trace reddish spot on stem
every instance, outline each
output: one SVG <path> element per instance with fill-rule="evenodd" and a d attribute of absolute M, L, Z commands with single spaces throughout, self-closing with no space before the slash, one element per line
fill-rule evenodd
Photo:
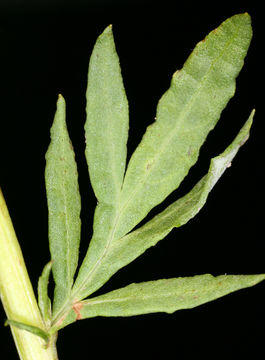
<path fill-rule="evenodd" d="M 80 302 L 76 302 L 78 303 L 73 304 L 73 309 L 76 314 L 76 320 L 81 320 L 82 318 L 82 317 L 80 312 L 83 306 L 84 305 Z"/>

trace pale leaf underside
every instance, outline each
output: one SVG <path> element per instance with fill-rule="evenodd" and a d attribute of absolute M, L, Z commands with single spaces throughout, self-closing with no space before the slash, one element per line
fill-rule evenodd
<path fill-rule="evenodd" d="M 199 150 L 207 135 L 217 122 L 223 109 L 235 92 L 235 79 L 241 69 L 252 35 L 250 17 L 246 14 L 240 14 L 228 19 L 196 46 L 193 52 L 186 62 L 183 68 L 174 75 L 169 89 L 162 97 L 158 104 L 156 121 L 147 130 L 141 142 L 129 162 L 122 189 L 115 207 L 111 206 L 98 206 L 95 214 L 93 237 L 86 257 L 81 267 L 72 292 L 72 297 L 79 300 L 83 299 L 98 289 L 113 273 L 113 268 L 117 271 L 121 264 L 126 264 L 128 260 L 123 257 L 124 253 L 119 253 L 122 238 L 138 223 L 143 219 L 150 210 L 176 189 L 198 157 Z M 90 133 L 98 131 L 96 122 L 87 134 L 87 146 L 89 146 Z M 97 60 L 106 55 L 102 49 L 101 53 L 97 53 Z M 93 152 L 93 137 L 89 151 Z M 107 275 L 102 277 L 103 272 Z"/>
<path fill-rule="evenodd" d="M 181 70 L 175 73 L 172 79 L 170 88 L 162 97 L 158 103 L 156 121 L 147 130 L 140 144 L 131 157 L 125 177 L 122 193 L 119 218 L 116 225 L 116 238 L 124 235 L 143 219 L 152 208 L 163 201 L 171 192 L 177 188 L 192 166 L 197 160 L 200 148 L 209 132 L 213 129 L 220 117 L 222 111 L 235 91 L 235 79 L 243 65 L 243 61 L 248 49 L 252 34 L 249 15 L 235 15 L 224 22 L 197 45 Z"/>
<path fill-rule="evenodd" d="M 201 179 L 188 194 L 176 201 L 155 217 L 144 225 L 136 230 L 125 236 L 111 245 L 108 252 L 97 269 L 91 276 L 92 290 L 100 288 L 114 273 L 134 260 L 147 249 L 155 245 L 158 241 L 162 239 L 175 227 L 179 227 L 185 224 L 197 214 L 205 204 L 210 191 L 227 168 L 229 168 L 233 159 L 236 155 L 240 147 L 244 144 L 248 137 L 254 114 L 254 110 L 245 124 L 242 128 L 239 133 L 230 146 L 220 155 L 212 159 L 208 174 Z"/>
<path fill-rule="evenodd" d="M 74 275 L 78 261 L 81 223 L 80 222 L 80 212 L 81 204 L 79 192 L 77 170 L 73 148 L 67 132 L 65 109 L 65 101 L 60 95 L 57 104 L 57 109 L 51 131 L 51 141 L 46 156 L 46 163 L 45 176 L 49 216 L 49 240 L 51 255 L 53 263 L 52 269 L 55 282 L 55 291 L 53 308 L 53 312 L 56 313 L 68 298 L 72 285 Z"/>
<path fill-rule="evenodd" d="M 51 136 L 51 143 L 47 156 L 46 178 L 49 213 L 49 233 L 55 283 L 55 295 L 53 319 L 51 333 L 79 319 L 101 316 L 127 316 L 158 312 L 172 313 L 177 310 L 191 308 L 218 298 L 234 291 L 254 285 L 264 279 L 265 275 L 225 275 L 214 277 L 208 274 L 174 279 L 165 279 L 130 285 L 100 296 L 83 300 L 97 290 L 116 272 L 166 236 L 172 229 L 186 223 L 197 214 L 204 205 L 211 190 L 247 139 L 253 119 L 254 111 L 230 146 L 220 155 L 211 160 L 209 171 L 188 194 L 176 201 L 144 225 L 133 231 L 134 227 L 156 206 L 177 188 L 197 159 L 200 149 L 208 134 L 216 124 L 222 111 L 235 92 L 235 80 L 242 67 L 252 34 L 249 14 L 240 14 L 228 19 L 196 46 L 182 69 L 174 74 L 169 90 L 164 94 L 158 104 L 156 121 L 148 128 L 141 142 L 130 159 L 125 176 L 126 147 L 128 132 L 128 106 L 111 27 L 107 28 L 98 39 L 92 53 L 89 66 L 87 94 L 87 120 L 85 125 L 86 155 L 91 183 L 98 201 L 94 218 L 93 236 L 87 253 L 73 287 L 73 278 L 77 264 L 80 232 L 80 199 L 78 189 L 76 166 L 65 123 L 65 102 L 60 97 Z M 39 300 L 42 313 L 50 322 L 49 301 L 47 290 L 50 265 L 44 269 L 39 284 Z"/>
<path fill-rule="evenodd" d="M 172 279 L 164 279 L 140 283 L 132 284 L 125 287 L 100 296 L 83 301 L 75 306 L 61 325 L 63 327 L 77 320 L 99 316 L 130 316 L 158 312 L 163 312 L 172 313 L 178 310 L 192 308 L 200 305 L 241 289 L 252 286 L 265 279 L 265 275 L 222 275 L 215 277 L 209 274 L 187 277 Z"/>
<path fill-rule="evenodd" d="M 109 231 L 117 214 L 126 161 L 128 129 L 128 105 L 122 79 L 118 56 L 116 52 L 111 26 L 109 26 L 98 39 L 92 53 L 89 66 L 87 94 L 87 120 L 85 125 L 86 145 L 86 156 L 91 182 L 96 195 L 99 202 L 95 210 L 93 235 L 85 261 L 85 273 L 91 271 L 98 266 L 98 262 L 105 250 Z"/>

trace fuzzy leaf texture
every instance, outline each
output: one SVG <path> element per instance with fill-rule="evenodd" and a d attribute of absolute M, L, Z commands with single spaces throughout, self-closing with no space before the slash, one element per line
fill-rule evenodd
<path fill-rule="evenodd" d="M 141 314 L 158 311 L 169 312 L 187 308 L 194 307 L 245 287 L 251 286 L 264 279 L 265 275 L 224 275 L 216 278 L 208 274 L 199 276 L 176 279 L 166 279 L 137 284 L 132 284 L 127 287 L 113 291 L 109 293 L 74 304 L 73 309 L 59 326 L 61 328 L 79 319 L 97 316 L 125 316 Z M 146 224 L 120 240 L 113 249 L 106 261 L 106 267 L 102 266 L 101 281 L 106 278 L 141 254 L 149 247 L 154 245 L 171 231 L 173 227 L 178 227 L 184 224 L 197 214 L 205 203 L 209 193 L 227 168 L 229 168 L 240 147 L 245 143 L 249 136 L 249 132 L 253 121 L 254 110 L 234 140 L 223 153 L 211 160 L 209 171 L 194 187 L 188 194 L 175 202 Z"/>
<path fill-rule="evenodd" d="M 57 312 L 69 298 L 74 276 L 78 261 L 80 236 L 80 212 L 81 204 L 79 191 L 77 170 L 74 153 L 68 134 L 66 125 L 65 102 L 60 94 L 57 104 L 57 109 L 51 131 L 51 141 L 46 156 L 46 164 L 45 175 L 49 217 L 49 240 L 51 256 L 53 262 L 52 269 L 53 275 L 55 282 L 55 290 L 53 306 L 53 313 Z"/>
<path fill-rule="evenodd" d="M 265 279 L 265 275 L 222 275 L 215 277 L 208 274 L 189 277 L 166 279 L 131 284 L 125 287 L 94 298 L 82 301 L 74 306 L 72 310 L 64 321 L 60 326 L 61 328 L 77 320 L 99 316 L 130 316 L 158 312 L 172 313 L 178 310 L 192 308 L 216 299 L 233 292 L 256 284 Z"/>
<path fill-rule="evenodd" d="M 238 151 L 248 138 L 250 129 L 253 121 L 254 111 L 252 111 L 251 115 L 234 140 L 222 154 L 212 159 L 208 173 L 200 180 L 188 194 L 176 201 L 151 220 L 141 227 L 120 239 L 113 244 L 106 255 L 100 267 L 93 277 L 94 286 L 99 287 L 103 284 L 115 273 L 121 268 L 125 266 L 142 254 L 146 250 L 152 246 L 156 245 L 158 241 L 162 239 L 175 227 L 179 227 L 185 224 L 196 215 L 204 205 L 211 190 L 227 168 L 229 168 L 233 159 L 236 155 Z"/>
<path fill-rule="evenodd" d="M 170 193 L 176 189 L 187 174 L 190 168 L 197 160 L 200 148 L 209 133 L 216 124 L 222 111 L 235 91 L 235 80 L 242 67 L 252 36 L 251 22 L 248 14 L 240 14 L 229 18 L 197 45 L 181 70 L 174 73 L 169 90 L 164 94 L 158 104 L 156 120 L 147 130 L 140 144 L 130 159 L 123 183 L 121 185 L 124 167 L 127 120 L 126 105 L 118 60 L 110 27 L 106 29 L 97 41 L 91 57 L 88 76 L 86 137 L 87 147 L 86 153 L 91 181 L 99 202 L 95 213 L 93 236 L 86 256 L 80 270 L 71 295 L 73 300 L 82 300 L 97 290 L 120 268 L 132 260 L 150 246 L 148 240 L 142 239 L 142 248 L 129 259 L 123 242 L 133 235 L 127 235 L 148 213 L 151 209 L 163 201 Z M 114 110 L 120 106 L 123 116 L 115 118 L 115 113 L 105 111 L 104 106 L 98 105 L 100 96 L 109 110 L 109 104 L 114 104 Z M 106 195 L 106 186 L 109 182 L 110 194 Z M 111 147 L 109 141 L 101 142 L 110 136 L 112 140 Z M 104 160 L 104 168 L 98 162 L 99 158 Z M 118 140 L 112 131 L 117 131 L 120 136 Z M 171 230 L 165 230 L 164 236 Z M 99 93 L 96 99 L 94 93 Z"/>
<path fill-rule="evenodd" d="M 110 230 L 118 213 L 119 202 L 123 180 L 126 161 L 128 130 L 128 105 L 120 69 L 119 60 L 115 47 L 111 25 L 104 30 L 97 40 L 90 59 L 88 76 L 87 95 L 87 120 L 85 125 L 86 147 L 85 151 L 91 182 L 96 195 L 99 202 L 96 208 L 94 218 L 94 230 L 93 237 L 91 241 L 83 270 L 86 273 L 80 279 L 83 284 L 83 280 L 87 281 L 86 274 L 98 267 L 106 248 L 106 244 Z"/>

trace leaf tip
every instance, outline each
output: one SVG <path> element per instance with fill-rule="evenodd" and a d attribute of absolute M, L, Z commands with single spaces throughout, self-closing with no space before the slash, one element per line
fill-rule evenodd
<path fill-rule="evenodd" d="M 244 20 L 249 24 L 251 25 L 251 17 L 249 13 L 247 12 L 245 12 L 240 14 L 237 16 L 241 16 L 239 17 Z"/>
<path fill-rule="evenodd" d="M 250 14 L 247 12 L 246 12 L 241 15 L 244 15 L 246 17 L 251 18 Z"/>
<path fill-rule="evenodd" d="M 64 96 L 63 98 L 62 94 L 58 94 L 58 96 L 57 103 L 62 102 L 64 103 L 65 101 Z"/>
<path fill-rule="evenodd" d="M 255 285 L 259 283 L 260 282 L 265 280 L 265 274 L 259 274 L 257 275 L 253 275 L 253 285 Z"/>
<path fill-rule="evenodd" d="M 109 25 L 105 28 L 105 29 L 102 34 L 102 35 L 106 34 L 104 35 L 112 35 L 113 31 L 112 28 L 112 24 L 111 24 Z"/>

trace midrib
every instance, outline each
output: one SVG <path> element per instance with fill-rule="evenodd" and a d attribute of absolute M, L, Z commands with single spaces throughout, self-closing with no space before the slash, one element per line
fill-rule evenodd
<path fill-rule="evenodd" d="M 120 200 L 121 196 L 120 195 L 118 205 L 116 211 L 116 215 L 113 222 L 113 226 L 109 236 L 107 240 L 106 245 L 102 254 L 88 274 L 86 278 L 82 282 L 78 289 L 72 294 L 74 299 L 77 300 L 73 295 L 80 293 L 81 297 L 79 300 L 82 300 L 82 290 L 86 285 L 93 274 L 97 268 L 103 260 L 108 252 L 110 246 L 115 236 L 116 230 L 122 218 L 122 216 L 137 192 L 141 189 L 148 179 L 151 173 L 151 171 L 144 176 L 144 181 L 139 184 L 131 194 L 127 200 L 123 205 Z M 189 102 L 185 105 L 183 109 L 180 113 L 180 120 L 176 125 L 170 136 L 166 138 L 161 147 L 161 151 L 155 155 L 154 159 L 154 163 L 165 150 L 172 139 L 177 129 L 181 127 L 185 119 L 193 104 L 200 94 L 200 91 L 207 80 L 209 74 L 216 63 L 224 54 L 227 50 L 227 49 L 237 36 L 239 29 L 234 35 L 234 36 L 227 41 L 223 49 L 220 53 L 212 62 L 207 71 L 203 77 Z M 89 291 L 85 297 L 90 295 Z M 152 164 L 152 168 L 154 167 Z"/>
<path fill-rule="evenodd" d="M 206 73 L 203 77 L 196 90 L 190 101 L 185 105 L 183 110 L 180 113 L 179 118 L 180 120 L 176 124 L 169 136 L 165 140 L 162 144 L 159 152 L 157 151 L 153 159 L 152 166 L 152 170 L 158 162 L 159 157 L 163 154 L 174 137 L 176 132 L 180 129 L 183 124 L 185 119 L 191 108 L 193 104 L 197 99 L 200 93 L 200 91 L 204 85 L 207 79 L 209 74 L 216 63 L 223 55 L 229 46 L 236 37 L 238 32 L 228 41 L 227 41 L 222 52 L 213 61 Z M 119 215 L 118 216 L 118 223 L 121 217 L 129 205 L 131 201 L 146 183 L 152 172 L 147 172 L 149 173 L 145 173 L 144 180 L 138 183 L 138 187 L 137 185 L 134 190 L 129 197 L 122 207 Z"/>
<path fill-rule="evenodd" d="M 65 219 L 66 232 L 66 236 L 67 242 L 66 240 L 67 246 L 66 252 L 67 258 L 67 281 L 68 279 L 67 287 L 70 288 L 69 285 L 69 284 L 73 285 L 71 283 L 70 264 L 70 239 L 71 241 L 69 234 L 69 224 L 68 213 L 66 204 L 67 200 L 66 193 L 64 177 L 63 178 L 63 195 L 64 201 Z M 64 144 L 62 149 L 63 153 L 63 157 L 65 158 L 65 151 Z"/>

